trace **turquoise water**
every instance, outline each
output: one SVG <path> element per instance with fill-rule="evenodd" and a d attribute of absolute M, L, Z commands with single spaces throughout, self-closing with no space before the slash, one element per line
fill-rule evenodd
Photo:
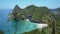
<path fill-rule="evenodd" d="M 6 34 L 14 34 L 15 30 L 15 25 L 16 21 L 11 21 L 7 22 L 8 18 L 8 14 L 13 10 L 7 9 L 3 9 L 5 10 L 0 10 L 0 30 L 1 30 Z M 23 20 L 17 21 L 17 29 L 16 33 L 19 34 L 26 32 L 29 32 L 38 28 L 44 27 L 43 26 L 45 27 L 47 25 L 44 26 L 44 25 L 31 22 L 29 19 L 27 19 Z M 38 27 L 37 28 L 37 26 L 38 26 Z"/>
<path fill-rule="evenodd" d="M 16 23 L 18 23 L 17 27 L 18 29 L 17 30 L 17 34 L 20 34 L 24 32 L 27 32 L 37 29 L 37 25 L 36 24 L 31 22 L 27 19 L 23 21 L 22 20 L 18 22 Z"/>
<path fill-rule="evenodd" d="M 5 10 L 0 10 L 0 30 L 4 31 L 5 33 L 6 34 L 14 34 L 15 30 L 15 21 L 7 22 L 8 18 L 8 14 L 13 10 L 9 10 L 5 9 L 7 10 L 3 9 Z M 23 20 L 16 22 L 18 23 L 17 28 L 18 28 L 16 33 L 19 34 L 20 34 L 24 32 L 28 32 L 33 30 L 37 28 L 36 24 L 33 23 L 26 19 L 27 20 L 21 21 Z"/>
<path fill-rule="evenodd" d="M 20 34 L 26 32 L 27 32 L 37 29 L 37 24 L 34 23 L 29 21 L 27 18 L 26 20 L 22 21 L 24 20 L 18 21 L 17 22 L 17 32 L 15 33 Z M 6 34 L 14 34 L 15 30 L 15 25 L 16 21 L 12 21 L 8 23 L 10 23 L 11 24 L 11 28 L 6 28 L 10 31 L 8 33 L 6 30 Z"/>

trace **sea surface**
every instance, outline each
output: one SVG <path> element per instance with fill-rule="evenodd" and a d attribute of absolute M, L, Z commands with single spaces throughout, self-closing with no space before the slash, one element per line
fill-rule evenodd
<path fill-rule="evenodd" d="M 8 31 L 12 29 L 11 25 L 12 24 L 7 22 L 8 18 L 8 14 L 13 11 L 12 10 L 12 9 L 0 9 L 0 30 L 4 31 L 5 33 L 8 32 L 10 32 Z"/>
<path fill-rule="evenodd" d="M 12 9 L 0 9 L 0 30 L 1 30 L 6 34 L 14 34 L 15 30 L 15 26 L 13 25 L 15 25 L 15 21 L 9 22 L 7 22 L 8 18 L 8 14 L 12 12 Z M 21 21 L 18 22 L 18 27 L 16 28 L 18 28 L 16 33 L 19 34 L 24 33 L 22 32 L 27 32 L 31 31 L 35 29 L 37 29 L 37 25 L 33 23 L 26 19 L 27 20 Z"/>

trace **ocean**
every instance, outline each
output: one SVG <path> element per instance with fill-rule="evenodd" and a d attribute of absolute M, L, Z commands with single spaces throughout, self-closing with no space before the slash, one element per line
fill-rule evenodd
<path fill-rule="evenodd" d="M 14 34 L 15 28 L 14 29 L 13 24 L 15 23 L 14 20 L 12 25 L 12 22 L 7 22 L 8 18 L 8 14 L 12 12 L 12 9 L 1 9 L 0 12 L 0 30 L 1 30 L 6 34 Z M 33 23 L 28 20 L 24 20 L 26 21 L 19 21 L 18 26 L 17 34 L 22 34 L 20 33 L 27 32 L 31 31 L 38 28 L 36 27 L 37 25 Z"/>
<path fill-rule="evenodd" d="M 5 34 L 14 34 L 14 30 L 16 29 L 13 28 L 13 24 L 11 22 L 7 22 L 8 18 L 8 14 L 12 12 L 12 9 L 0 9 L 0 30 L 4 31 Z M 37 25 L 35 23 L 28 21 L 30 20 L 26 20 L 24 21 L 20 21 L 18 24 L 18 28 L 19 28 L 17 32 L 17 34 L 19 34 L 23 32 L 27 32 L 33 30 L 37 28 Z"/>
<path fill-rule="evenodd" d="M 13 11 L 12 10 L 12 9 L 0 9 L 0 30 L 5 31 L 3 32 L 8 32 L 11 28 L 12 30 L 11 23 L 9 23 L 7 22 L 8 18 L 8 14 Z"/>

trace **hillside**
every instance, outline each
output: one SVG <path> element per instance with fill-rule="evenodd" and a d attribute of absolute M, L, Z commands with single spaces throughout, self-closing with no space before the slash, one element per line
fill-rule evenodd
<path fill-rule="evenodd" d="M 22 11 L 23 13 L 26 17 L 27 18 L 31 20 L 31 21 L 42 22 L 41 18 L 45 16 L 43 15 L 49 15 L 53 12 L 49 11 L 51 10 L 46 7 L 38 7 L 33 5 L 29 5 L 31 6 L 28 6 L 24 9 Z"/>
<path fill-rule="evenodd" d="M 34 23 L 47 23 L 48 24 L 48 28 L 45 30 L 46 31 L 53 34 L 55 32 L 58 34 L 60 33 L 60 27 L 59 26 L 60 26 L 60 18 L 59 17 L 60 17 L 60 8 L 58 8 L 54 10 L 53 9 L 49 9 L 49 8 L 44 6 L 43 7 L 38 7 L 34 5 L 27 6 L 26 8 L 22 9 L 17 4 L 13 10 L 13 12 L 12 12 L 13 18 L 12 18 L 13 20 L 20 20 L 23 19 L 24 20 L 24 19 L 27 19 L 27 18 L 30 19 L 30 21 L 34 22 Z M 55 11 L 58 12 L 56 14 L 53 12 L 52 11 Z M 55 29 L 55 28 L 57 28 Z M 57 26 L 57 27 L 56 26 Z M 47 30 L 48 29 L 48 30 Z"/>

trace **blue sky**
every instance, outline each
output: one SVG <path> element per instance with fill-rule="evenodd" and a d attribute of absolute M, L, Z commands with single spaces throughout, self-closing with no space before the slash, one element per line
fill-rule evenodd
<path fill-rule="evenodd" d="M 60 0 L 0 0 L 0 9 L 13 9 L 16 4 L 20 6 L 20 8 L 25 8 L 25 7 L 33 4 L 34 5 L 41 7 L 42 6 L 46 6 L 51 9 L 52 8 L 53 9 L 59 7 L 60 7 Z"/>

